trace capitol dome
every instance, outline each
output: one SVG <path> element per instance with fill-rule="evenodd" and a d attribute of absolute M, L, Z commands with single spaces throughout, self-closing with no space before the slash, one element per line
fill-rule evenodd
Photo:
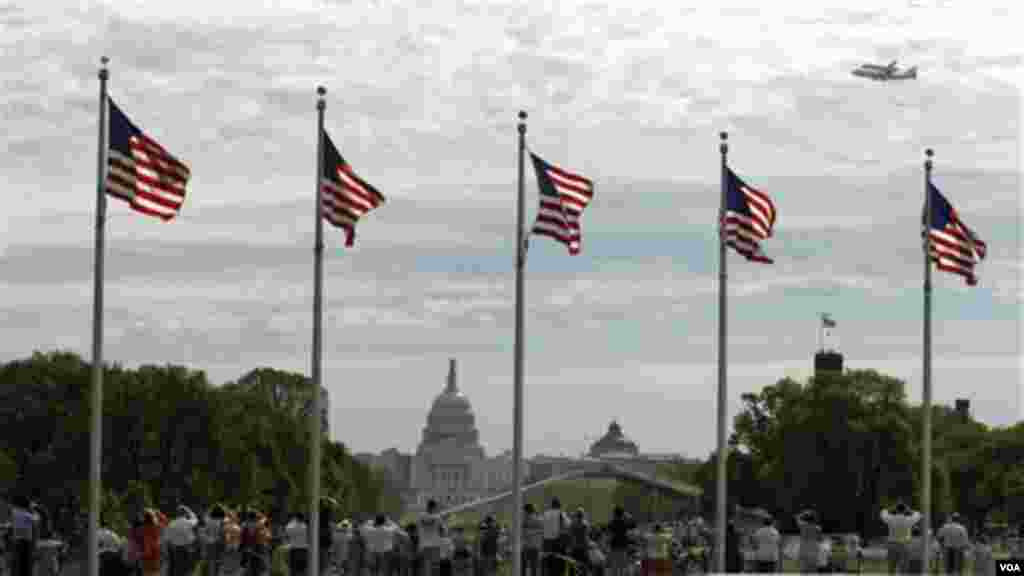
<path fill-rule="evenodd" d="M 456 382 L 456 369 L 455 360 L 451 359 L 447 385 L 444 391 L 435 398 L 427 417 L 427 424 L 423 431 L 421 447 L 448 443 L 452 443 L 462 446 L 474 446 L 478 444 L 479 435 L 475 425 L 475 416 L 468 398 L 458 390 Z"/>
<path fill-rule="evenodd" d="M 591 445 L 589 454 L 591 457 L 610 456 L 637 456 L 639 453 L 638 446 L 624 435 L 620 426 L 617 422 L 612 421 L 608 428 L 608 432 L 600 439 Z"/>

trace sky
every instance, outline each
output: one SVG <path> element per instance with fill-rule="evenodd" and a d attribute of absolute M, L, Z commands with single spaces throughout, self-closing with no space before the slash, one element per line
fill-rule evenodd
<path fill-rule="evenodd" d="M 387 203 L 359 221 L 355 247 L 345 248 L 343 231 L 325 226 L 323 373 L 331 404 L 331 435 L 356 451 L 415 450 L 433 398 L 444 389 L 449 357 L 458 359 L 460 388 L 472 402 L 482 442 L 490 454 L 512 447 L 517 155 L 516 113 L 528 111 L 527 146 L 550 162 L 593 179 L 596 195 L 584 215 L 581 255 L 544 237 L 532 240 L 525 275 L 524 453 L 578 454 L 616 418 L 642 451 L 706 457 L 716 440 L 719 131 L 729 131 L 729 164 L 746 182 L 771 195 L 779 212 L 774 235 L 762 245 L 776 263 L 768 267 L 728 255 L 728 402 L 730 417 L 741 409 L 740 397 L 786 377 L 809 377 L 822 311 L 838 322 L 831 340 L 851 368 L 872 368 L 905 379 L 911 401 L 921 401 L 923 270 L 917 223 L 923 200 L 923 149 L 935 148 L 934 181 L 990 249 L 975 289 L 950 274 L 934 274 L 933 391 L 936 404 L 970 397 L 973 416 L 994 427 L 1024 420 L 1021 338 L 1021 128 L 1024 43 L 1017 28 L 1024 10 L 1007 1 L 736 2 L 395 2 L 391 1 L 177 2 L 19 2 L 0 4 L 0 136 L 6 201 L 0 215 L 0 362 L 60 348 L 91 357 L 99 58 L 110 56 L 109 94 L 133 121 L 191 168 L 187 200 L 178 218 L 166 224 L 111 201 L 106 228 L 104 358 L 125 365 L 186 363 L 219 385 L 259 366 L 310 373 L 311 353 L 317 84 L 327 87 L 325 127 L 353 169 L 387 196 Z M 854 66 L 896 60 L 920 70 L 916 81 L 877 83 L 851 76 Z M 528 225 L 537 211 L 537 184 L 529 164 L 525 188 Z"/>

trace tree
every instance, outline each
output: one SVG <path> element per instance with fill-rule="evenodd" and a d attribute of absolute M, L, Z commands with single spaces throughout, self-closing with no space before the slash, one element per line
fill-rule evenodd
<path fill-rule="evenodd" d="M 302 393 L 288 395 L 280 390 L 299 389 L 309 380 L 302 375 L 263 368 L 249 372 L 238 381 L 213 387 L 202 372 L 176 365 L 144 366 L 130 370 L 111 364 L 104 367 L 103 464 L 104 511 L 115 524 L 133 516 L 143 506 L 157 506 L 169 512 L 180 502 L 200 509 L 216 502 L 282 507 L 282 501 L 297 510 L 307 507 L 308 427 L 298 420 L 296 405 L 302 406 Z M 91 367 L 71 352 L 53 352 L 0 364 L 0 421 L 13 423 L 18 433 L 0 435 L 0 483 L 23 475 L 11 489 L 22 489 L 37 497 L 50 510 L 82 511 L 87 507 Z M 326 493 L 344 495 L 349 513 L 374 511 L 380 501 L 381 479 L 372 476 L 366 467 L 353 460 L 343 444 L 323 440 L 322 484 Z"/>
<path fill-rule="evenodd" d="M 914 432 L 901 381 L 869 370 L 815 376 L 804 385 L 790 379 L 784 379 L 756 394 L 744 394 L 743 409 L 735 420 L 732 442 L 737 448 L 737 464 L 730 463 L 730 476 L 736 475 L 737 481 L 730 481 L 731 502 L 745 507 L 760 506 L 781 513 L 787 519 L 801 509 L 812 508 L 819 512 L 826 529 L 875 533 L 882 529 L 877 516 L 879 508 L 900 498 L 910 501 L 915 489 Z"/>

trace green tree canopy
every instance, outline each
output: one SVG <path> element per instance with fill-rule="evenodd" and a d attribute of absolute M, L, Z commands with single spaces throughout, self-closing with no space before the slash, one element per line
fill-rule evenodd
<path fill-rule="evenodd" d="M 762 507 L 779 515 L 786 525 L 799 510 L 812 507 L 822 516 L 826 530 L 881 534 L 884 529 L 878 517 L 879 510 L 901 499 L 920 509 L 921 486 L 920 469 L 921 407 L 908 404 L 903 382 L 872 370 L 857 370 L 819 375 L 802 384 L 787 378 L 762 389 L 759 393 L 742 395 L 742 409 L 735 419 L 728 464 L 729 506 Z M 932 510 L 935 523 L 953 510 L 963 513 L 976 525 L 1000 512 L 1024 521 L 1024 423 L 1008 429 L 989 430 L 985 425 L 964 418 L 947 406 L 933 406 Z M 696 473 L 706 495 L 705 513 L 713 512 L 715 454 Z"/>
<path fill-rule="evenodd" d="M 302 393 L 278 394 L 279 390 L 300 391 L 309 384 L 305 376 L 262 367 L 222 386 L 212 386 L 204 373 L 181 366 L 142 366 L 132 371 L 113 364 L 104 368 L 102 472 L 105 514 L 122 522 L 142 505 L 155 505 L 170 513 L 180 502 L 200 511 L 218 501 L 237 506 L 256 505 L 266 510 L 306 509 L 308 497 L 309 428 L 301 414 Z M 20 480 L 14 488 L 33 496 L 59 515 L 65 527 L 87 506 L 91 366 L 72 352 L 51 352 L 0 364 L 0 419 L 18 433 L 0 435 L 0 478 L 13 478 L 20 472 Z M 382 480 L 352 458 L 343 444 L 322 440 L 321 492 L 340 501 L 344 514 L 370 513 L 378 509 Z"/>

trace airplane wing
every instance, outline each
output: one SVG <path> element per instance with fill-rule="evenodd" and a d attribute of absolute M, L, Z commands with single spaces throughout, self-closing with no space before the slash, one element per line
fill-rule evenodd
<path fill-rule="evenodd" d="M 885 68 L 889 71 L 891 72 L 895 71 L 898 61 L 899 60 L 892 60 Z"/>

